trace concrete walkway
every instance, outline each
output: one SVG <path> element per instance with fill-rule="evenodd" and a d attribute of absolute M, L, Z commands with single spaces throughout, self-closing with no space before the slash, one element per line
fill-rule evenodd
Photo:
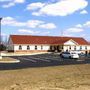
<path fill-rule="evenodd" d="M 22 56 L 26 55 L 24 56 L 29 55 L 33 55 L 40 54 L 51 53 L 49 52 L 45 52 L 33 53 L 11 53 L 3 52 L 2 51 L 1 56 Z"/>

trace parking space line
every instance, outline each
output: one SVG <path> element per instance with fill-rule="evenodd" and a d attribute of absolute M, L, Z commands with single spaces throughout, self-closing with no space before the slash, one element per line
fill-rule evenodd
<path fill-rule="evenodd" d="M 37 57 L 39 58 L 31 57 L 27 57 L 31 59 L 36 59 L 37 61 L 41 60 L 39 61 L 51 62 L 50 60 L 46 60 L 43 58 L 44 59 Z"/>
<path fill-rule="evenodd" d="M 60 58 L 42 58 L 45 59 L 53 61 L 60 61 Z"/>
<path fill-rule="evenodd" d="M 27 60 L 33 62 L 39 62 L 40 61 L 45 62 L 43 61 L 48 62 L 57 61 L 61 62 L 59 61 L 65 61 L 63 60 L 67 61 L 71 59 L 64 59 L 59 57 L 61 56 L 57 55 L 58 56 L 54 55 L 56 56 L 52 55 L 34 55 L 36 56 L 31 56 L 19 57 L 19 58 L 23 60 Z M 76 61 L 82 61 L 82 59 L 78 60 Z"/>
<path fill-rule="evenodd" d="M 82 60 L 78 59 L 77 61 L 84 61 L 86 60 Z"/>
<path fill-rule="evenodd" d="M 32 57 L 29 56 L 29 58 L 34 59 L 38 59 L 44 61 L 62 61 L 60 57 L 44 57 L 42 56 L 38 57 L 40 56 Z"/>
<path fill-rule="evenodd" d="M 36 62 L 38 61 L 32 60 L 28 58 L 19 57 L 19 59 L 30 61 L 35 63 Z"/>
<path fill-rule="evenodd" d="M 53 61 L 61 61 L 61 59 L 59 58 L 45 58 L 45 59 Z"/>
<path fill-rule="evenodd" d="M 49 60 L 39 59 L 39 60 L 47 62 L 52 62 Z"/>

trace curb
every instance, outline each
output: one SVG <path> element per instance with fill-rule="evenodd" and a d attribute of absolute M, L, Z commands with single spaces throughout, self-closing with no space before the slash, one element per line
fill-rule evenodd
<path fill-rule="evenodd" d="M 14 61 L 0 61 L 0 63 L 19 63 L 20 61 L 21 60 L 18 60 Z"/>
<path fill-rule="evenodd" d="M 1 56 L 20 56 L 31 55 L 43 54 L 47 54 L 45 53 L 37 53 L 25 54 L 18 54 L 20 53 L 16 54 L 15 53 L 11 54 L 5 54 Z"/>

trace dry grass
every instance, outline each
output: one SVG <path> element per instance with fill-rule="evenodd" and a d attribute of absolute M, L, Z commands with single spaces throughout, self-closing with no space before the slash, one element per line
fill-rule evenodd
<path fill-rule="evenodd" d="M 16 60 L 8 57 L 2 57 L 4 58 L 0 59 L 0 61 L 14 61 Z"/>
<path fill-rule="evenodd" d="M 49 67 L 33 68 L 24 69 L 12 70 L 8 70 L 0 71 L 0 90 L 90 90 L 90 64 L 84 64 L 80 65 L 73 65 L 57 66 Z"/>
<path fill-rule="evenodd" d="M 12 63 L 19 62 L 19 60 L 14 59 L 7 57 L 2 57 L 4 58 L 0 59 L 0 63 Z"/>

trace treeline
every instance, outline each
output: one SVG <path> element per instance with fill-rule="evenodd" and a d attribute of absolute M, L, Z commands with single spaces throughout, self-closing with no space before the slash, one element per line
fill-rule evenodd
<path fill-rule="evenodd" d="M 3 44 L 1 44 L 0 47 L 0 51 L 2 51 L 6 50 L 6 46 Z"/>

